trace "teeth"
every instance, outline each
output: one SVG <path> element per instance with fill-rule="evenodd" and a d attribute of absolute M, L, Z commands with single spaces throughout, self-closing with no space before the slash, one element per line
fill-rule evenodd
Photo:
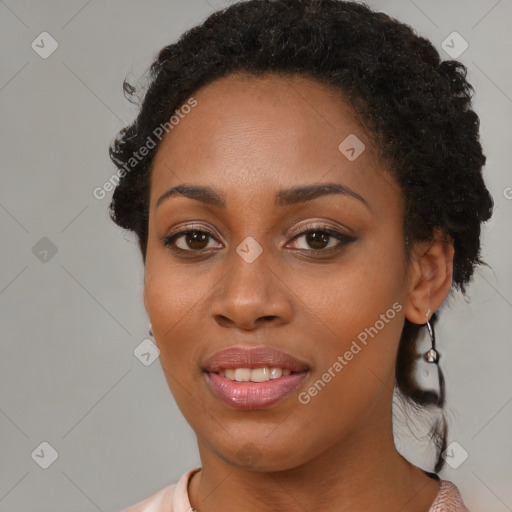
<path fill-rule="evenodd" d="M 270 380 L 279 378 L 283 376 L 289 376 L 292 372 L 288 369 L 284 369 L 276 367 L 253 368 L 255 369 L 246 368 L 228 369 L 218 372 L 220 375 L 224 376 L 230 380 L 235 380 L 239 382 L 264 382 Z"/>
<path fill-rule="evenodd" d="M 251 369 L 245 368 L 237 368 L 236 370 L 235 368 L 235 373 L 234 377 L 236 381 L 242 382 L 243 381 L 249 381 L 251 376 Z"/>
<path fill-rule="evenodd" d="M 269 368 L 263 367 L 265 368 L 260 368 L 254 369 L 250 372 L 250 376 L 249 380 L 253 382 L 264 382 L 270 380 L 270 375 Z"/>
<path fill-rule="evenodd" d="M 278 378 L 282 376 L 283 370 L 280 368 L 271 368 L 270 371 L 270 378 L 273 379 Z"/>

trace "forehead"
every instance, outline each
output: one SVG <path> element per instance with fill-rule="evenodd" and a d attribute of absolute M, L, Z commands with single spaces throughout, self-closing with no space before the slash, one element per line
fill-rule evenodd
<path fill-rule="evenodd" d="M 156 201 L 155 195 L 183 182 L 207 185 L 224 190 L 228 198 L 250 193 L 261 194 L 288 186 L 335 181 L 360 191 L 362 195 L 371 195 L 371 189 L 376 189 L 384 200 L 387 192 L 395 195 L 392 200 L 397 201 L 398 188 L 385 168 L 378 164 L 370 138 L 358 122 L 353 110 L 340 92 L 306 77 L 270 75 L 259 77 L 236 74 L 215 81 L 192 94 L 198 104 L 163 138 L 153 163 L 152 180 L 152 204 Z"/>

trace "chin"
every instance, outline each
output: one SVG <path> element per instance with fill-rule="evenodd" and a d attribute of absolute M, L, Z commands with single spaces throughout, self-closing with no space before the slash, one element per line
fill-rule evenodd
<path fill-rule="evenodd" d="M 245 434 L 242 439 L 228 435 L 221 440 L 210 440 L 206 443 L 217 456 L 221 458 L 227 463 L 240 469 L 257 472 L 273 472 L 290 470 L 306 463 L 309 459 L 304 446 L 301 442 L 294 441 L 294 436 L 284 435 L 278 437 L 273 436 L 271 441 L 267 430 L 259 436 L 255 435 L 250 440 Z"/>

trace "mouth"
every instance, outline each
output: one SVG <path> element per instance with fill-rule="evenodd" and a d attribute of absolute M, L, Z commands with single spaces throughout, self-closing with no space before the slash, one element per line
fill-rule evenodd
<path fill-rule="evenodd" d="M 269 407 L 289 396 L 296 388 L 300 386 L 309 373 L 310 369 L 308 365 L 289 354 L 267 346 L 251 347 L 231 347 L 215 354 L 207 362 L 203 370 L 210 388 L 214 395 L 232 408 L 244 410 L 253 410 Z"/>

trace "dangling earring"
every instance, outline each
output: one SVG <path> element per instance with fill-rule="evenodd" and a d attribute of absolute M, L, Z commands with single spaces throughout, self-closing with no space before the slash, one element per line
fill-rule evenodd
<path fill-rule="evenodd" d="M 424 355 L 425 360 L 430 363 L 438 363 L 439 359 L 439 355 L 435 347 L 435 333 L 428 319 L 428 316 L 430 312 L 430 308 L 426 314 L 427 320 L 426 325 L 429 332 L 431 343 L 431 347 Z"/>
<path fill-rule="evenodd" d="M 152 325 L 150 322 L 149 327 L 149 331 L 148 329 L 149 336 L 153 337 Z"/>

